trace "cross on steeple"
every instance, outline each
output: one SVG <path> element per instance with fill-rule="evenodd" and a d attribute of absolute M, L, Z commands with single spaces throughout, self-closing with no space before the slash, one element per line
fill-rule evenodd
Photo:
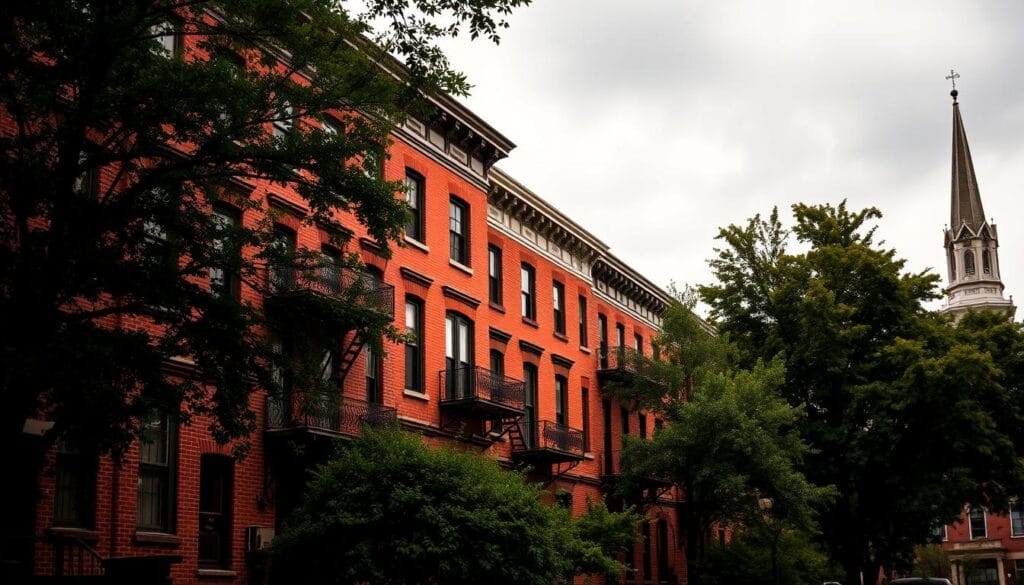
<path fill-rule="evenodd" d="M 952 89 L 956 91 L 956 79 L 960 78 L 960 74 L 956 73 L 952 68 L 949 75 L 944 78 L 947 80 L 951 80 L 952 84 Z"/>

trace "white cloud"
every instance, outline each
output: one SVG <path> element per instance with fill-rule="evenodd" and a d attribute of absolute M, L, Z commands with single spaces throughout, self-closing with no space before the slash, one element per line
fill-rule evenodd
<path fill-rule="evenodd" d="M 951 66 L 960 71 L 960 99 L 986 212 L 999 223 L 1003 274 L 1008 294 L 1024 295 L 1024 234 L 1020 198 L 1024 181 L 1024 47 L 1024 3 L 1009 0 L 984 2 L 867 0 L 854 3 L 774 1 L 538 0 L 515 14 L 500 46 L 460 40 L 446 46 L 450 56 L 476 86 L 466 105 L 520 145 L 501 166 L 610 245 L 613 252 L 659 284 L 709 282 L 705 260 L 711 256 L 716 228 L 798 202 L 836 202 L 847 197 L 850 207 L 878 206 L 885 214 L 879 233 L 906 258 L 911 271 L 932 267 L 945 279 L 941 229 L 948 222 L 951 114 L 946 75 Z"/>

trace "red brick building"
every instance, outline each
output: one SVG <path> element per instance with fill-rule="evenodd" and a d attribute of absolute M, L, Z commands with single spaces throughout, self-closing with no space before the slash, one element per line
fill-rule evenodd
<path fill-rule="evenodd" d="M 73 451 L 54 450 L 51 468 L 37 480 L 41 496 L 35 520 L 35 574 L 96 572 L 97 557 L 112 559 L 147 556 L 171 562 L 174 583 L 257 583 L 262 575 L 260 550 L 300 498 L 304 470 L 320 461 L 332 444 L 358 435 L 361 422 L 393 418 L 432 444 L 460 443 L 507 465 L 528 468 L 532 479 L 544 483 L 558 503 L 583 511 L 588 497 L 599 498 L 616 481 L 623 433 L 649 437 L 662 422 L 649 413 L 632 411 L 602 395 L 602 384 L 616 377 L 635 375 L 630 356 L 651 355 L 653 339 L 670 296 L 614 256 L 599 239 L 492 164 L 509 153 L 514 144 L 454 100 L 436 98 L 438 114 L 430 120 L 411 119 L 395 130 L 382 171 L 385 180 L 406 180 L 412 217 L 403 244 L 387 259 L 353 218 L 342 250 L 325 230 L 301 221 L 307 212 L 298 194 L 258 182 L 237 185 L 244 196 L 261 202 L 262 211 L 221 209 L 225 220 L 253 224 L 272 216 L 285 245 L 321 252 L 328 259 L 357 252 L 368 269 L 358 276 L 326 268 L 313 278 L 267 269 L 267 296 L 239 282 L 239 294 L 274 311 L 286 312 L 294 295 L 307 294 L 336 302 L 352 276 L 364 289 L 356 301 L 368 313 L 414 335 L 409 343 L 384 342 L 384 356 L 370 351 L 358 322 L 338 323 L 338 334 L 323 363 L 341 401 L 287 391 L 277 400 L 259 391 L 250 400 L 261 429 L 245 459 L 233 459 L 230 445 L 217 445 L 203 420 L 181 427 L 166 417 L 144 424 L 147 443 L 136 443 L 121 463 L 102 459 L 94 470 Z M 629 560 L 634 570 L 624 577 L 630 583 L 685 583 L 685 567 L 676 509 L 682 494 L 654 481 L 646 493 L 647 524 Z M 166 365 L 173 373 L 191 375 L 187 358 Z"/>

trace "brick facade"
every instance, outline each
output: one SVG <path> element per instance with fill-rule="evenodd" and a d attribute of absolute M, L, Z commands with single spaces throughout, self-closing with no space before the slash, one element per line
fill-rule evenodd
<path fill-rule="evenodd" d="M 396 410 L 399 422 L 432 444 L 461 444 L 510 466 L 524 464 L 514 433 L 491 433 L 485 421 L 442 408 L 441 372 L 445 369 L 446 316 L 455 314 L 466 320 L 472 333 L 468 362 L 488 369 L 492 350 L 502 353 L 506 376 L 522 381 L 526 363 L 537 369 L 536 421 L 556 421 L 555 377 L 566 380 L 565 425 L 586 434 L 587 447 L 572 455 L 547 453 L 533 460 L 531 478 L 546 484 L 552 499 L 582 514 L 588 498 L 599 499 L 615 476 L 624 422 L 631 434 L 654 434 L 655 415 L 628 411 L 601 396 L 599 314 L 606 318 L 608 346 L 617 346 L 616 331 L 621 326 L 625 346 L 633 347 L 637 338 L 648 356 L 668 295 L 611 255 L 604 244 L 506 174 L 490 167 L 472 148 L 424 122 L 413 119 L 397 129 L 382 171 L 386 180 L 402 180 L 410 170 L 423 177 L 423 233 L 419 241 L 407 239 L 385 259 L 354 218 L 346 225 L 353 232 L 344 252 L 355 253 L 383 275 L 383 282 L 394 287 L 394 326 L 405 330 L 405 299 L 414 298 L 423 306 L 423 333 L 418 342 L 423 351 L 422 392 L 405 388 L 404 346 L 385 341 L 379 401 Z M 290 460 L 287 450 L 274 447 L 270 433 L 256 432 L 245 458 L 231 459 L 231 447 L 213 442 L 201 417 L 174 433 L 171 529 L 160 532 L 137 531 L 137 500 L 140 489 L 138 444 L 117 462 L 105 458 L 97 465 L 90 526 L 60 529 L 55 521 L 56 465 L 52 465 L 39 479 L 40 500 L 37 507 L 35 573 L 50 574 L 54 569 L 52 538 L 70 536 L 84 540 L 102 556 L 180 555 L 171 572 L 175 583 L 259 583 L 259 554 L 246 551 L 247 527 L 281 528 L 283 501 L 296 498 L 300 486 L 286 484 L 302 466 Z M 635 569 L 628 582 L 685 583 L 685 566 L 676 509 L 682 495 L 666 486 L 648 506 L 647 542 L 638 542 L 629 560 Z M 211 568 L 199 564 L 200 482 L 203 462 L 218 461 L 229 477 L 229 550 L 221 567 Z M 240 221 L 254 226 L 274 205 L 284 210 L 275 220 L 294 230 L 298 247 L 319 250 L 326 237 L 315 225 L 302 224 L 302 202 L 296 193 L 255 183 L 246 195 L 263 202 L 263 213 L 246 211 Z M 471 113 L 451 101 L 439 97 L 438 108 L 474 131 L 492 152 L 507 153 L 513 145 Z M 465 263 L 449 259 L 449 210 L 452 196 L 466 206 L 468 248 Z M 365 350 L 353 363 L 341 388 L 342 402 L 366 400 Z M 520 268 L 525 263 L 534 269 L 536 318 L 525 320 L 520 311 Z M 489 299 L 488 246 L 501 250 L 501 304 Z M 249 400 L 260 429 L 267 428 L 268 400 L 261 390 Z M 552 287 L 561 284 L 565 333 L 556 332 Z M 580 298 L 585 300 L 586 341 L 580 335 Z M 242 285 L 243 299 L 262 302 L 258 292 Z M 187 364 L 175 364 L 187 376 Z"/>

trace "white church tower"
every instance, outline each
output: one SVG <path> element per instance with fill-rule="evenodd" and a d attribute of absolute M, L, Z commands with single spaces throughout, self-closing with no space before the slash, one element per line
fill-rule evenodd
<path fill-rule="evenodd" d="M 953 101 L 953 130 L 951 198 L 951 217 L 949 225 L 944 234 L 944 243 L 947 259 L 949 284 L 946 288 L 947 304 L 940 310 L 957 318 L 969 310 L 992 310 L 1004 312 L 1012 319 L 1015 312 L 1013 301 L 1003 298 L 1004 287 L 1000 274 L 1001 266 L 998 253 L 998 233 L 995 224 L 986 221 L 966 134 L 960 112 L 954 78 Z M 958 76 L 951 72 L 951 78 Z"/>

